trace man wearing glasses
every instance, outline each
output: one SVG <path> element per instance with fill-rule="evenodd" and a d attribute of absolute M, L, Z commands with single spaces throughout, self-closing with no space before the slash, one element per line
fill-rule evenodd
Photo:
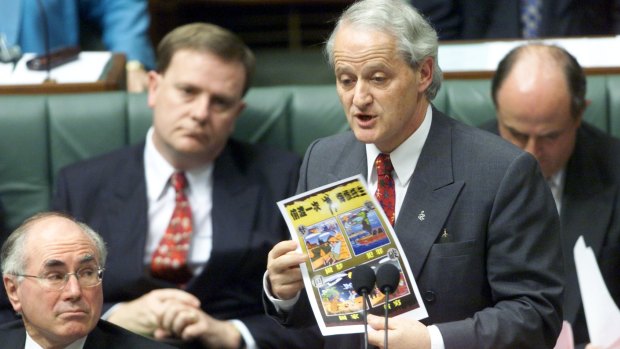
<path fill-rule="evenodd" d="M 103 302 L 102 279 L 107 251 L 101 237 L 87 226 L 59 213 L 42 213 L 28 219 L 10 235 L 2 247 L 0 256 L 3 282 L 14 311 L 21 315 L 21 320 L 3 325 L 0 329 L 1 346 L 8 348 L 76 349 L 89 348 L 171 348 L 170 346 L 152 341 L 99 319 Z"/>

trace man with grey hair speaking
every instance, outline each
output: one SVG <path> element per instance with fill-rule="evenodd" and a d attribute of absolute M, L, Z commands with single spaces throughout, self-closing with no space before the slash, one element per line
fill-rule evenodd
<path fill-rule="evenodd" d="M 409 262 L 429 316 L 421 321 L 399 318 L 390 319 L 387 331 L 390 348 L 443 348 L 452 349 L 551 348 L 555 344 L 561 323 L 562 271 L 558 216 L 552 197 L 534 157 L 495 136 L 455 121 L 433 108 L 431 103 L 442 82 L 437 60 L 437 36 L 430 24 L 406 2 L 398 0 L 368 0 L 355 3 L 345 11 L 327 43 L 327 53 L 335 73 L 337 91 L 352 131 L 315 141 L 308 149 L 300 173 L 298 193 L 358 174 L 367 177 L 370 192 L 383 191 L 382 200 L 391 196 L 391 204 L 382 205 L 388 217 L 393 218 L 394 228 Z M 270 251 L 265 284 L 267 311 L 284 324 L 294 326 L 315 325 L 305 293 L 300 295 L 303 285 L 299 265 L 308 257 L 296 251 L 295 241 L 283 241 Z M 325 337 L 325 348 L 360 348 L 361 335 Z M 370 332 L 368 338 L 371 345 L 383 346 L 383 319 L 369 315 Z"/>

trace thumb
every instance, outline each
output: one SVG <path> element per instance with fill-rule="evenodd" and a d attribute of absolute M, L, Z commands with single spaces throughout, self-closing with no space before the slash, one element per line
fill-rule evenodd
<path fill-rule="evenodd" d="M 381 317 L 375 315 L 369 314 L 367 315 L 368 325 L 371 327 L 375 330 L 383 330 L 385 326 L 384 325 L 385 318 Z"/>

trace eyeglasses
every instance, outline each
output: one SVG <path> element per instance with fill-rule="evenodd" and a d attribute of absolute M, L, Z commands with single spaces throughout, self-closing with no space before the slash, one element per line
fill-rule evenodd
<path fill-rule="evenodd" d="M 64 289 L 68 282 L 71 275 L 75 276 L 80 286 L 86 288 L 94 287 L 98 285 L 102 282 L 103 273 L 106 268 L 96 267 L 84 267 L 73 273 L 49 272 L 44 273 L 44 275 L 39 276 L 20 274 L 15 274 L 13 275 L 24 277 L 36 278 L 41 286 L 46 289 L 60 291 Z"/>

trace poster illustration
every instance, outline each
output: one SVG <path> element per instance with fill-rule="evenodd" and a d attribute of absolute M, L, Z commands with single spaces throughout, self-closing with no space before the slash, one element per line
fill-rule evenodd
<path fill-rule="evenodd" d="M 405 316 L 420 319 L 427 317 L 427 313 L 399 242 L 383 211 L 373 195 L 369 195 L 364 179 L 360 176 L 354 176 L 278 202 L 278 206 L 286 221 L 292 238 L 299 242 L 302 251 L 308 255 L 308 259 L 301 267 L 305 286 L 316 318 L 323 335 L 328 335 L 363 332 L 362 297 L 355 292 L 351 279 L 352 271 L 357 265 L 366 264 L 376 271 L 383 263 L 393 264 L 400 272 L 400 279 L 396 291 L 391 294 L 387 305 L 385 295 L 376 288 L 369 295 L 368 313 L 382 316 L 386 305 L 390 316 Z"/>

